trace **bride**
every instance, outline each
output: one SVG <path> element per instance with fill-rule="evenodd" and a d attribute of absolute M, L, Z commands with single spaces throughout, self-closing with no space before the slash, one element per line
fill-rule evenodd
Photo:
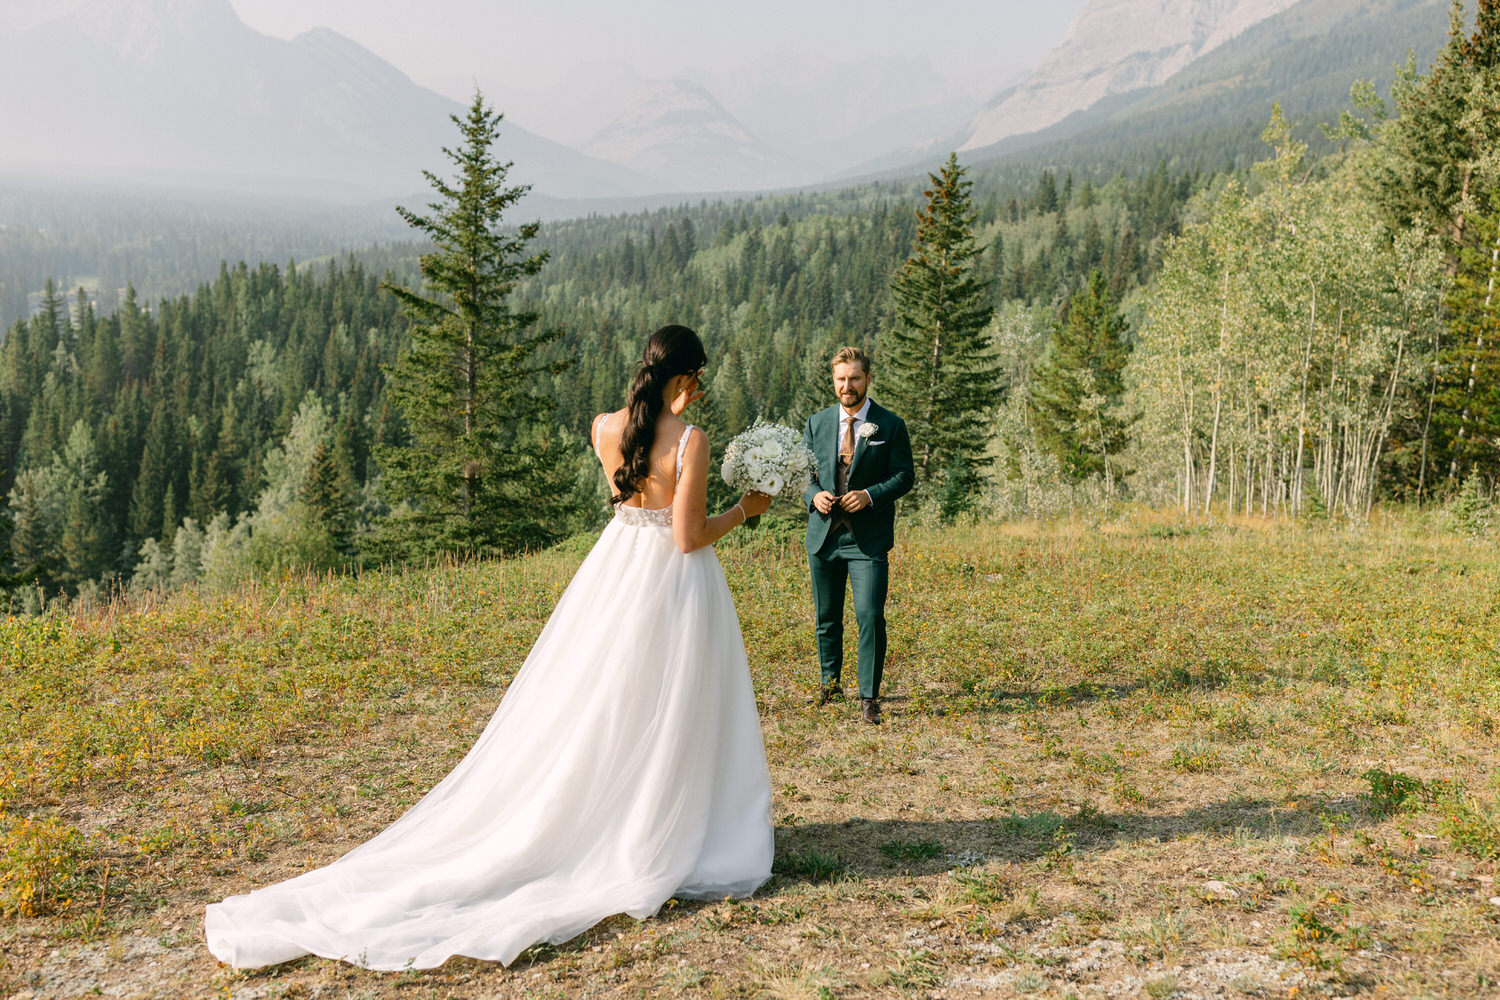
<path fill-rule="evenodd" d="M 235 968 L 261 967 L 311 953 L 376 969 L 433 968 L 455 954 L 507 963 L 538 942 L 561 943 L 614 913 L 646 918 L 670 899 L 749 895 L 769 877 L 773 851 L 769 779 L 759 721 L 736 613 L 712 543 L 770 505 L 770 497 L 749 493 L 723 514 L 705 515 L 709 449 L 704 433 L 679 419 L 684 407 L 703 396 L 698 384 L 706 355 L 697 334 L 684 326 L 665 326 L 651 336 L 624 410 L 598 416 L 593 424 L 593 445 L 616 491 L 613 519 L 583 562 L 477 743 L 448 776 L 390 827 L 325 868 L 206 907 L 205 930 L 210 952 Z"/>

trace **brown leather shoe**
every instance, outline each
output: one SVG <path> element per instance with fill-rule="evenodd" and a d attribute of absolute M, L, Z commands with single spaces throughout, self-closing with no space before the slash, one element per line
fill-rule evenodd
<path fill-rule="evenodd" d="M 878 724 L 882 722 L 883 718 L 878 698 L 861 698 L 863 720 L 871 724 Z"/>
<path fill-rule="evenodd" d="M 842 689 L 838 683 L 822 686 L 812 699 L 810 703 L 816 707 L 821 707 L 835 700 L 842 700 L 844 696 Z"/>

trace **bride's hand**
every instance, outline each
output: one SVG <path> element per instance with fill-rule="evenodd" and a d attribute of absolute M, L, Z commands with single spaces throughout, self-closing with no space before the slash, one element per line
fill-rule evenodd
<path fill-rule="evenodd" d="M 767 494 L 756 492 L 746 492 L 738 502 L 745 513 L 746 518 L 758 516 L 765 513 L 771 505 L 772 497 Z"/>
<path fill-rule="evenodd" d="M 683 388 L 670 404 L 670 409 L 674 415 L 680 417 L 689 405 L 701 399 L 707 392 L 700 387 L 701 369 Z"/>

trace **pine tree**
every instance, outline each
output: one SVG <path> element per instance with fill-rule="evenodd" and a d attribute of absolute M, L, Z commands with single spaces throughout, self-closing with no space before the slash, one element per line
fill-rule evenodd
<path fill-rule="evenodd" d="M 82 330 L 81 342 L 87 338 L 87 354 L 84 360 L 84 377 L 85 399 L 92 417 L 96 418 L 109 407 L 118 388 L 121 361 L 116 340 L 116 323 L 108 319 L 101 321 L 95 319 L 92 307 L 84 292 L 79 290 L 78 299 Z"/>
<path fill-rule="evenodd" d="M 881 339 L 875 393 L 905 418 L 913 443 L 918 485 L 952 477 L 954 470 L 962 470 L 965 476 L 989 462 L 985 454 L 989 435 L 988 411 L 1001 402 L 1001 368 L 989 347 L 986 329 L 993 312 L 990 291 L 979 272 L 968 181 L 952 153 L 938 174 L 931 176 L 925 205 L 917 211 L 918 228 L 913 250 L 892 281 L 890 289 L 896 321 Z"/>
<path fill-rule="evenodd" d="M 194 451 L 190 472 L 189 515 L 202 523 L 208 522 L 215 514 L 228 509 L 231 492 L 226 476 L 222 452 L 216 448 L 209 452 Z"/>
<path fill-rule="evenodd" d="M 1500 213 L 1469 216 L 1464 245 L 1460 247 L 1457 270 L 1448 300 L 1448 345 L 1439 354 L 1439 378 L 1434 399 L 1433 422 L 1446 445 L 1450 489 L 1475 472 L 1492 479 L 1500 474 L 1500 342 Z"/>
<path fill-rule="evenodd" d="M 1500 0 L 1479 0 L 1472 33 L 1465 32 L 1463 4 L 1453 3 L 1448 40 L 1427 76 L 1419 75 L 1411 59 L 1392 87 L 1400 115 L 1383 124 L 1380 134 L 1381 155 L 1373 159 L 1374 195 L 1389 232 L 1400 234 L 1415 224 L 1440 239 L 1453 289 L 1444 304 L 1449 331 L 1433 362 L 1434 379 L 1427 388 L 1414 388 L 1405 410 L 1423 417 L 1411 419 L 1394 434 L 1414 441 L 1407 448 L 1423 455 L 1414 483 L 1420 496 L 1430 468 L 1447 475 L 1448 489 L 1456 489 L 1469 470 L 1479 468 L 1492 475 L 1500 468 L 1493 456 L 1500 423 L 1500 367 L 1496 354 L 1495 281 L 1497 250 L 1495 224 L 1500 211 L 1500 183 L 1492 150 L 1500 145 L 1500 119 L 1494 112 L 1500 97 Z"/>
<path fill-rule="evenodd" d="M 41 565 L 17 566 L 11 541 L 14 528 L 14 521 L 4 507 L 0 507 L 0 594 L 26 583 L 34 583 L 41 571 Z"/>
<path fill-rule="evenodd" d="M 442 150 L 459 172 L 453 183 L 423 171 L 439 199 L 428 204 L 428 215 L 398 207 L 401 217 L 436 245 L 419 260 L 424 285 L 419 292 L 387 284 L 412 322 L 412 344 L 389 370 L 390 394 L 403 413 L 410 435 L 409 446 L 383 449 L 384 488 L 399 511 L 385 526 L 384 539 L 392 555 L 461 551 L 489 555 L 553 541 L 566 527 L 555 485 L 572 459 L 548 430 L 554 403 L 537 389 L 543 375 L 559 373 L 566 365 L 539 360 L 540 349 L 560 336 L 558 329 L 529 332 L 538 319 L 534 312 L 512 312 L 507 300 L 519 280 L 540 271 L 547 253 L 525 254 L 540 228 L 536 222 L 503 231 L 503 216 L 529 188 L 504 185 L 510 164 L 495 161 L 492 150 L 502 115 L 489 109 L 477 91 L 466 118 L 451 116 L 463 139 L 458 148 Z"/>
<path fill-rule="evenodd" d="M 146 431 L 144 446 L 132 490 L 128 526 L 129 534 L 137 540 L 160 536 L 164 523 L 164 512 L 170 487 L 171 468 L 174 452 L 169 414 L 164 403 L 158 402 L 153 409 Z"/>
<path fill-rule="evenodd" d="M 349 556 L 354 552 L 353 537 L 357 512 L 353 498 L 354 484 L 341 467 L 334 449 L 321 443 L 314 455 L 302 493 L 302 500 L 318 517 L 322 527 L 327 531 L 335 549 L 340 555 Z"/>
<path fill-rule="evenodd" d="M 1032 206 L 1038 213 L 1046 213 L 1056 211 L 1060 205 L 1054 176 L 1051 171 L 1044 171 L 1032 199 Z"/>
<path fill-rule="evenodd" d="M 103 507 L 108 488 L 108 474 L 100 470 L 97 452 L 92 434 L 84 421 L 79 420 L 74 425 L 58 465 L 63 474 L 60 479 L 67 484 L 59 543 L 62 568 L 61 581 L 72 588 L 99 578 L 110 570 L 116 552 L 110 524 L 103 515 Z"/>
<path fill-rule="evenodd" d="M 58 548 L 66 494 L 65 485 L 50 464 L 24 469 L 18 474 L 8 496 L 8 511 L 12 520 L 10 542 L 14 560 L 23 568 L 29 581 L 48 589 L 54 586 L 59 565 Z"/>
<path fill-rule="evenodd" d="M 1032 424 L 1038 443 L 1060 460 L 1065 470 L 1076 480 L 1101 473 L 1111 485 L 1120 471 L 1113 459 L 1128 442 L 1128 423 L 1118 411 L 1124 389 L 1122 374 L 1130 349 L 1124 340 L 1125 322 L 1116 312 L 1102 272 L 1091 271 L 1086 289 L 1076 294 L 1069 302 L 1045 355 L 1033 366 L 1029 402 Z"/>
<path fill-rule="evenodd" d="M 1463 5 L 1455 0 L 1450 16 L 1449 38 L 1426 77 L 1417 73 L 1413 56 L 1399 73 L 1392 89 L 1400 115 L 1387 123 L 1381 134 L 1382 143 L 1390 155 L 1376 162 L 1375 195 L 1390 228 L 1398 233 L 1416 221 L 1442 237 L 1448 246 L 1450 273 L 1456 270 L 1458 249 L 1462 245 L 1468 213 L 1480 192 L 1474 191 L 1478 161 L 1500 138 L 1500 126 L 1490 108 L 1470 108 L 1474 94 L 1493 89 L 1494 75 L 1500 71 L 1500 0 L 1479 0 L 1473 34 L 1465 34 Z"/>

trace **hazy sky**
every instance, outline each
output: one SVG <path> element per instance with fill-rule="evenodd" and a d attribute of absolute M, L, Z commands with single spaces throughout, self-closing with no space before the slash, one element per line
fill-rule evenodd
<path fill-rule="evenodd" d="M 821 61 L 846 62 L 882 55 L 928 56 L 937 72 L 961 82 L 981 98 L 1021 66 L 1034 66 L 1060 39 L 1086 0 L 959 0 L 933 7 L 906 0 L 760 0 L 756 3 L 717 4 L 682 0 L 557 0 L 522 4 L 492 0 L 332 0 L 232 0 L 243 21 L 261 32 L 286 39 L 315 26 L 326 26 L 352 38 L 403 70 L 417 82 L 460 100 L 469 98 L 476 83 L 521 123 L 547 105 L 547 92 L 590 72 L 606 78 L 602 64 L 627 64 L 645 78 L 673 77 L 689 70 L 722 72 L 779 52 Z"/>

